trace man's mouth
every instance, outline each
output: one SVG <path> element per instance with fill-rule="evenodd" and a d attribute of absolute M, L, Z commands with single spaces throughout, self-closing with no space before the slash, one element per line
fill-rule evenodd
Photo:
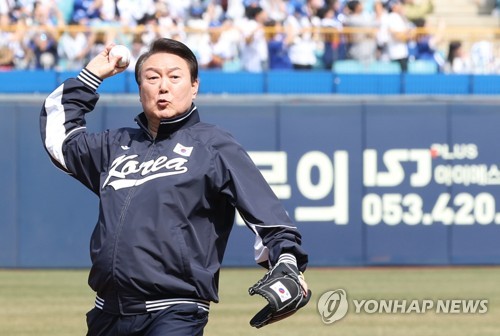
<path fill-rule="evenodd" d="M 169 103 L 169 101 L 165 99 L 160 99 L 157 101 L 157 105 L 162 107 L 166 107 Z"/>

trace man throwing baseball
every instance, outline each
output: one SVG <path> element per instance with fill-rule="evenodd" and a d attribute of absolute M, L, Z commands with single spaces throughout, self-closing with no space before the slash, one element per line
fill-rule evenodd
<path fill-rule="evenodd" d="M 291 315 L 308 302 L 310 294 L 301 272 L 305 271 L 308 258 L 301 245 L 301 237 L 280 203 L 246 152 L 229 133 L 215 126 L 202 122 L 195 103 L 199 85 L 197 60 L 191 50 L 179 41 L 162 38 L 153 42 L 149 50 L 140 56 L 134 69 L 143 111 L 135 118 L 138 128 L 123 128 L 97 133 L 87 133 L 85 116 L 93 110 L 99 98 L 97 91 L 103 80 L 122 72 L 127 68 L 118 66 L 120 56 L 110 56 L 111 45 L 90 61 L 77 77 L 68 79 L 46 98 L 41 113 L 41 137 L 50 158 L 55 165 L 78 180 L 100 198 L 99 217 L 91 238 L 90 250 L 92 263 L 88 283 L 96 293 L 95 307 L 87 314 L 88 336 L 109 335 L 185 336 L 202 335 L 207 321 L 211 302 L 218 302 L 218 281 L 222 259 L 237 210 L 255 236 L 255 261 L 268 269 L 266 275 L 248 290 L 250 294 L 259 294 L 267 299 L 266 306 L 252 318 L 250 324 L 258 328 Z"/>

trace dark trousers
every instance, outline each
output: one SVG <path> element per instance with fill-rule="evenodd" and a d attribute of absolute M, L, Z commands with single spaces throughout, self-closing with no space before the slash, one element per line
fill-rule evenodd
<path fill-rule="evenodd" d="M 95 308 L 87 313 L 87 321 L 88 331 L 87 336 L 173 336 L 201 336 L 208 321 L 208 312 L 200 308 L 195 304 L 177 304 L 168 308 L 150 313 L 123 316 L 110 314 L 105 312 L 101 309 Z"/>
<path fill-rule="evenodd" d="M 408 70 L 408 65 L 409 59 L 407 58 L 403 58 L 405 59 L 398 59 L 393 61 L 396 61 L 400 65 L 402 74 L 403 73 L 406 73 Z"/>
<path fill-rule="evenodd" d="M 310 70 L 314 67 L 311 65 L 305 65 L 297 64 L 293 64 L 293 69 L 298 70 Z"/>

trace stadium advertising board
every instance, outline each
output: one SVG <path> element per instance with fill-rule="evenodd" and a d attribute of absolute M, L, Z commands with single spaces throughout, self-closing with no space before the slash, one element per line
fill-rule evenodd
<path fill-rule="evenodd" d="M 348 104 L 344 106 L 309 106 L 306 113 L 304 106 L 284 106 L 271 127 L 248 124 L 241 130 L 237 122 L 225 121 L 247 148 L 262 148 L 262 150 L 250 150 L 250 154 L 277 195 L 285 204 L 290 215 L 304 233 L 304 243 L 313 255 L 313 261 L 319 264 L 419 264 L 494 263 L 500 252 L 493 238 L 500 235 L 500 209 L 498 205 L 500 176 L 495 146 L 497 136 L 492 126 L 500 122 L 500 117 L 486 108 L 434 105 L 376 105 L 364 106 Z M 278 135 L 278 139 L 270 141 L 263 133 L 267 127 Z M 235 253 L 242 259 L 241 243 Z M 239 219 L 236 224 L 245 225 Z"/>
<path fill-rule="evenodd" d="M 439 102 L 314 102 L 263 102 L 208 103 L 198 102 L 202 119 L 228 129 L 247 150 L 303 235 L 303 244 L 310 254 L 310 265 L 319 266 L 500 264 L 500 153 L 498 149 L 500 116 L 497 105 L 447 101 Z M 89 265 L 88 241 L 96 219 L 97 203 L 96 197 L 75 181 L 54 168 L 47 158 L 39 141 L 38 120 L 33 115 L 34 106 L 21 104 L 2 116 L 4 131 L 1 135 L 4 143 L 17 143 L 17 147 L 7 147 L 13 160 L 4 160 L 5 174 L 1 177 L 5 192 L 1 205 L 4 212 L 4 224 L 0 228 L 0 267 L 77 267 Z M 88 128 L 94 131 L 122 126 L 131 126 L 138 107 L 131 104 L 103 100 L 89 117 Z M 230 238 L 224 264 L 230 266 L 255 265 L 252 253 L 254 235 L 238 217 Z"/>

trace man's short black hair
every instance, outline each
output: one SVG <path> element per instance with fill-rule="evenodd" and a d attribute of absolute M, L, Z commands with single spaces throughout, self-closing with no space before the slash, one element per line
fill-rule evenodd
<path fill-rule="evenodd" d="M 176 55 L 182 58 L 187 62 L 191 77 L 191 82 L 194 83 L 198 78 L 198 63 L 196 57 L 192 51 L 183 43 L 179 41 L 173 39 L 165 38 L 160 38 L 154 41 L 153 41 L 148 51 L 141 55 L 137 61 L 135 68 L 135 79 L 138 85 L 140 85 L 140 74 L 142 70 L 142 66 L 147 59 L 154 54 L 161 53 L 167 53 Z"/>

